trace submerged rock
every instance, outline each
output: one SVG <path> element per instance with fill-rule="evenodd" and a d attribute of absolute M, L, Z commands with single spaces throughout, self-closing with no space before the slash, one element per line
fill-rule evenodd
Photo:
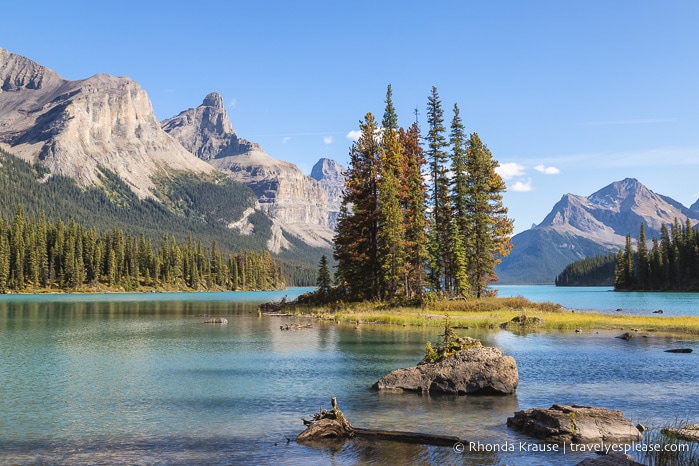
<path fill-rule="evenodd" d="M 622 444 L 640 441 L 642 436 L 637 427 L 624 417 L 621 411 L 602 408 L 576 405 L 560 405 L 554 404 L 550 409 L 536 408 L 516 412 L 514 416 L 507 419 L 508 426 L 525 434 L 548 442 L 585 444 L 594 443 L 608 443 Z"/>
<path fill-rule="evenodd" d="M 672 353 L 682 353 L 686 354 L 694 352 L 693 351 L 693 349 L 689 348 L 679 348 L 677 349 L 671 349 L 665 350 L 665 352 Z"/>
<path fill-rule="evenodd" d="M 612 453 L 601 455 L 595 458 L 589 458 L 578 463 L 576 466 L 645 466 L 641 463 L 636 462 L 632 456 L 622 452 L 610 452 Z"/>
<path fill-rule="evenodd" d="M 666 436 L 671 438 L 675 438 L 686 441 L 692 442 L 699 443 L 699 424 L 695 425 L 689 425 L 682 428 L 666 428 L 661 430 L 661 433 Z"/>
<path fill-rule="evenodd" d="M 211 318 L 205 321 L 204 323 L 220 324 L 227 324 L 228 322 L 228 320 L 226 318 L 222 317 L 218 317 L 214 318 Z"/>
<path fill-rule="evenodd" d="M 499 349 L 492 347 L 484 347 L 478 344 L 435 362 L 422 363 L 414 367 L 395 370 L 383 377 L 373 385 L 373 389 L 395 391 L 410 391 L 429 394 L 486 395 L 508 395 L 514 393 L 518 384 L 518 370 L 514 358 L 510 356 L 503 356 Z"/>

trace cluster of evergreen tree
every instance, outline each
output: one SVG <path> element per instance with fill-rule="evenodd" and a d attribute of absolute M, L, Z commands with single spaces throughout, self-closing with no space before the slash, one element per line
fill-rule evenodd
<path fill-rule="evenodd" d="M 493 269 L 511 248 L 512 221 L 506 217 L 507 211 L 502 204 L 502 194 L 507 187 L 495 170 L 499 165 L 475 132 L 468 139 L 456 104 L 450 130 L 447 136 L 441 102 L 434 86 L 429 97 L 427 114 L 428 132 L 423 141 L 417 121 L 407 129 L 399 127 L 390 84 L 386 94 L 384 115 L 380 125 L 369 112 L 360 123 L 360 137 L 350 150 L 350 164 L 346 174 L 346 185 L 335 238 L 336 281 L 349 299 L 377 299 L 390 300 L 398 296 L 420 297 L 426 288 L 452 296 L 483 296 L 490 282 L 497 280 Z M 430 179 L 430 188 L 426 186 L 425 177 Z"/>
<path fill-rule="evenodd" d="M 567 265 L 563 271 L 555 278 L 555 286 L 613 286 L 614 282 L 614 274 L 617 262 L 617 253 L 611 253 L 608 255 L 598 255 L 581 259 Z"/>
<path fill-rule="evenodd" d="M 145 287 L 164 287 L 170 289 L 220 289 L 233 290 L 272 289 L 286 286 L 280 270 L 268 251 L 258 252 L 252 251 L 223 255 L 215 241 L 207 251 L 189 235 L 183 244 L 178 244 L 174 236 L 164 235 L 161 245 L 157 248 L 142 234 L 138 237 L 126 234 L 119 228 L 113 228 L 99 235 L 95 227 L 86 228 L 71 219 L 67 225 L 61 219 L 51 224 L 42 211 L 37 220 L 25 217 L 24 208 L 20 204 L 11 222 L 4 216 L 0 216 L 0 291 L 34 289 L 79 289 L 84 286 L 104 285 L 129 291 Z"/>
<path fill-rule="evenodd" d="M 693 228 L 688 218 L 683 226 L 676 218 L 674 222 L 669 228 L 665 225 L 661 226 L 660 239 L 654 237 L 651 241 L 651 248 L 649 249 L 646 237 L 645 226 L 641 224 L 636 250 L 634 251 L 631 235 L 627 235 L 625 248 L 618 252 L 614 280 L 615 290 L 629 291 L 633 290 L 642 291 L 699 291 L 699 233 Z"/>

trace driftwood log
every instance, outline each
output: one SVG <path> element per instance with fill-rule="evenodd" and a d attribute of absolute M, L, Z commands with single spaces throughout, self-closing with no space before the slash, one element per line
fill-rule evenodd
<path fill-rule="evenodd" d="M 458 443 L 466 444 L 464 441 L 455 436 L 451 436 L 423 433 L 360 428 L 353 427 L 337 406 L 336 397 L 331 398 L 332 410 L 324 410 L 314 415 L 312 420 L 303 420 L 307 428 L 295 439 L 299 443 L 310 442 L 325 439 L 348 439 L 358 437 L 362 437 L 416 444 L 444 446 L 453 446 Z"/>

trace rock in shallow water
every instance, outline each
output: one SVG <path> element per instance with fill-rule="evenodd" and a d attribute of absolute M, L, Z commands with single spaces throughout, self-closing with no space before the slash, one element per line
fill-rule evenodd
<path fill-rule="evenodd" d="M 558 405 L 554 404 L 550 409 L 536 408 L 516 412 L 514 416 L 507 419 L 507 425 L 527 435 L 544 440 L 548 442 L 563 443 L 588 444 L 592 443 L 621 444 L 641 441 L 642 435 L 636 427 L 624 417 L 621 411 L 602 408 L 576 405 Z"/>
<path fill-rule="evenodd" d="M 414 367 L 395 370 L 383 377 L 373 385 L 373 389 L 395 391 L 410 391 L 429 394 L 485 395 L 508 395 L 514 393 L 518 384 L 518 370 L 514 358 L 510 356 L 503 356 L 499 349 L 491 347 L 485 347 L 478 345 L 458 352 L 437 362 L 420 364 Z"/>

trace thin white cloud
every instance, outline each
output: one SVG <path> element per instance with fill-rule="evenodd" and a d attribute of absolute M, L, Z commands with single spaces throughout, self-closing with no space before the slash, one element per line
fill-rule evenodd
<path fill-rule="evenodd" d="M 516 181 L 510 188 L 511 191 L 516 192 L 529 192 L 533 190 L 533 187 L 531 183 L 531 179 L 529 179 L 525 182 L 521 181 Z"/>
<path fill-rule="evenodd" d="M 351 130 L 346 134 L 346 138 L 348 139 L 357 142 L 361 135 L 361 131 L 357 130 Z"/>
<path fill-rule="evenodd" d="M 518 176 L 523 176 L 525 173 L 525 167 L 516 163 L 513 162 L 509 163 L 504 163 L 495 169 L 496 173 L 497 173 L 505 180 L 511 179 Z"/>
<path fill-rule="evenodd" d="M 588 126 L 607 126 L 630 125 L 657 124 L 660 123 L 672 123 L 678 120 L 675 118 L 648 118 L 646 119 L 638 119 L 616 120 L 610 120 L 596 121 L 584 122 L 583 125 Z"/>
<path fill-rule="evenodd" d="M 674 147 L 668 146 L 636 151 L 603 152 L 570 154 L 547 158 L 544 162 L 558 165 L 573 166 L 594 166 L 598 168 L 627 167 L 656 167 L 681 166 L 694 167 L 699 164 L 699 146 Z"/>
<path fill-rule="evenodd" d="M 323 139 L 323 143 L 326 144 L 332 144 L 334 140 L 332 136 L 325 136 Z"/>
<path fill-rule="evenodd" d="M 544 174 L 549 175 L 555 175 L 560 173 L 559 169 L 553 166 L 545 166 L 541 164 L 534 167 L 535 169 L 536 170 Z"/>

